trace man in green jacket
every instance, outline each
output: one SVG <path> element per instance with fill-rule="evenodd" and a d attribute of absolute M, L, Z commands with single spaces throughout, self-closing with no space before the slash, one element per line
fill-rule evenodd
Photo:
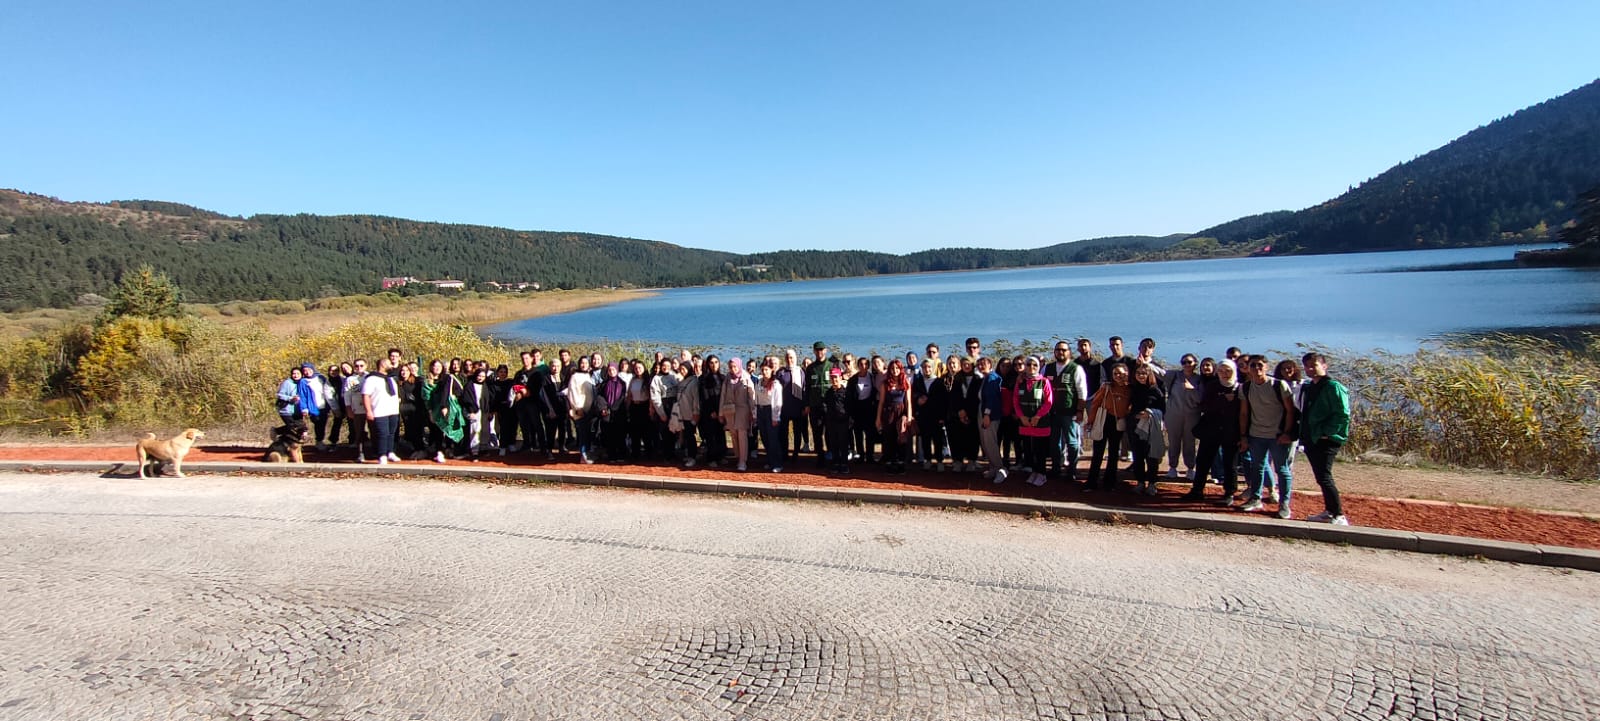
<path fill-rule="evenodd" d="M 1307 376 L 1311 381 L 1304 391 L 1304 406 L 1300 438 L 1305 447 L 1305 454 L 1317 482 L 1321 488 L 1326 510 L 1309 518 L 1309 521 L 1331 523 L 1337 525 L 1350 525 L 1343 513 L 1338 490 L 1334 482 L 1332 471 L 1334 458 L 1348 437 L 1351 417 L 1348 391 L 1342 384 L 1328 376 L 1326 358 L 1318 353 L 1313 352 L 1303 355 L 1302 363 Z"/>
<path fill-rule="evenodd" d="M 807 387 L 807 408 L 805 412 L 808 416 L 816 455 L 817 468 L 824 468 L 830 454 L 848 454 L 849 449 L 825 448 L 824 431 L 825 416 L 823 399 L 826 392 L 831 386 L 831 372 L 836 369 L 846 372 L 838 355 L 829 356 L 827 344 L 817 340 L 813 345 L 814 359 L 806 369 Z M 844 459 L 842 455 L 834 463 L 843 463 Z"/>

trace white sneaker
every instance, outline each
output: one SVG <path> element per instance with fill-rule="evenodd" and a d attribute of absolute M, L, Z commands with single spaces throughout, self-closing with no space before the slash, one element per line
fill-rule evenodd
<path fill-rule="evenodd" d="M 1003 484 L 1007 479 L 1008 474 L 1004 468 L 995 470 L 993 481 L 994 484 Z"/>
<path fill-rule="evenodd" d="M 1274 504 L 1278 502 L 1277 491 L 1269 489 L 1264 493 L 1263 500 L 1265 503 Z"/>
<path fill-rule="evenodd" d="M 390 461 L 385 457 L 381 457 L 377 459 L 376 463 L 381 466 L 382 465 L 387 465 Z"/>
<path fill-rule="evenodd" d="M 1344 526 L 1349 526 L 1350 524 L 1347 518 L 1343 515 L 1333 517 L 1329 522 L 1333 525 Z"/>
<path fill-rule="evenodd" d="M 1256 499 L 1254 500 L 1249 500 L 1242 506 L 1238 509 L 1241 511 L 1247 512 L 1263 510 L 1264 505 L 1261 500 Z"/>
<path fill-rule="evenodd" d="M 398 462 L 401 460 L 399 456 L 392 452 L 387 455 L 387 460 L 394 462 Z"/>
<path fill-rule="evenodd" d="M 437 463 L 441 463 L 441 464 L 446 462 L 444 455 L 442 451 L 436 453 L 433 460 Z"/>
<path fill-rule="evenodd" d="M 1285 520 L 1292 520 L 1292 513 L 1290 507 L 1286 505 L 1281 505 L 1275 514 L 1277 518 Z"/>
<path fill-rule="evenodd" d="M 365 463 L 366 461 L 365 455 L 359 452 L 356 461 L 359 463 Z"/>

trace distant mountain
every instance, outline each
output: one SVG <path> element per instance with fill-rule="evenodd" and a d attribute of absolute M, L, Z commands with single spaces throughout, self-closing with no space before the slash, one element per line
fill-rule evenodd
<path fill-rule="evenodd" d="M 1555 237 L 1555 229 L 1574 218 L 1573 202 L 1579 193 L 1600 184 L 1600 84 L 1600 79 L 1573 91 L 1492 122 L 1414 160 L 1402 163 L 1332 200 L 1298 212 L 1268 213 L 1239 219 L 1199 232 L 1226 244 L 1266 240 L 1275 245 L 1274 252 L 1342 252 L 1492 244 Z"/>
<path fill-rule="evenodd" d="M 133 200 L 104 203 L 69 202 L 19 191 L 0 190 L 0 264 L 8 270 L 7 282 L 0 284 L 0 310 L 69 305 L 84 293 L 107 294 L 124 272 L 147 262 L 176 280 L 190 301 L 211 302 L 242 299 L 293 298 L 377 291 L 384 276 L 463 280 L 470 286 L 488 282 L 538 282 L 543 288 L 676 286 L 775 279 L 813 278 L 1127 259 L 1142 252 L 1169 247 L 1184 237 L 1134 237 L 1080 241 L 1037 250 L 947 249 L 903 256 L 859 251 L 792 251 L 747 255 L 688 248 L 662 242 L 582 233 L 565 233 L 424 222 L 377 216 L 257 215 L 244 219 L 167 201 Z"/>

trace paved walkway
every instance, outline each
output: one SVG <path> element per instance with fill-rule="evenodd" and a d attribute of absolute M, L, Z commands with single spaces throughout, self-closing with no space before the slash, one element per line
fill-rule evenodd
<path fill-rule="evenodd" d="M 578 489 L 535 489 L 425 481 L 208 477 L 135 481 L 74 474 L 0 476 L 0 719 L 790 719 L 1600 719 L 1600 574 L 1263 539 L 1023 519 L 1005 515 Z"/>

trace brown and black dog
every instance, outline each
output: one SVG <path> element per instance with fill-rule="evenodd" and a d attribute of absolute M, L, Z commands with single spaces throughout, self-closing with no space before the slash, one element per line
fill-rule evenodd
<path fill-rule="evenodd" d="M 304 463 L 303 448 L 310 430 L 307 424 L 299 419 L 293 419 L 272 430 L 272 440 L 264 457 L 264 461 L 280 463 L 285 462 Z"/>
<path fill-rule="evenodd" d="M 147 466 L 151 466 L 152 475 L 160 476 L 162 463 L 171 463 L 175 477 L 185 477 L 181 467 L 183 459 L 189 452 L 196 441 L 206 435 L 196 428 L 189 428 L 169 439 L 159 441 L 154 433 L 147 433 L 136 445 L 139 467 L 138 477 L 147 479 L 146 470 Z"/>

